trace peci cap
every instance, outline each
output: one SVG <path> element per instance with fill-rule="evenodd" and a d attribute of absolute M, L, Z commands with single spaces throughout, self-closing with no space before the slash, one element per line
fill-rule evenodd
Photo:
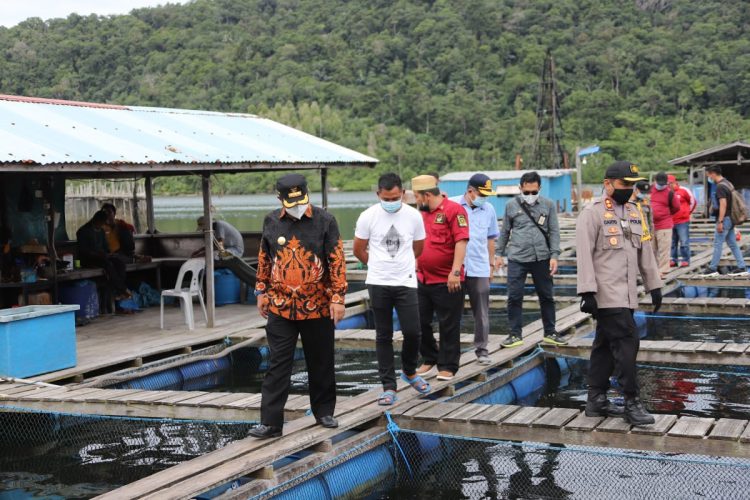
<path fill-rule="evenodd" d="M 277 181 L 276 188 L 283 205 L 286 209 L 297 205 L 310 203 L 308 193 L 307 182 L 304 176 L 300 174 L 289 174 L 282 177 Z"/>
<path fill-rule="evenodd" d="M 492 182 L 490 178 L 486 175 L 482 173 L 477 173 L 472 176 L 469 181 L 468 185 L 474 188 L 483 196 L 490 196 L 495 194 L 492 187 Z"/>
<path fill-rule="evenodd" d="M 628 161 L 621 161 L 623 160 L 615 162 L 608 167 L 605 173 L 605 179 L 620 179 L 629 182 L 635 182 L 644 180 L 648 180 L 639 174 L 639 170 L 638 166 Z"/>
<path fill-rule="evenodd" d="M 666 173 L 664 172 L 659 172 L 655 175 L 654 179 L 655 183 L 662 185 L 666 185 L 668 182 L 668 178 Z"/>
<path fill-rule="evenodd" d="M 434 176 L 430 175 L 420 175 L 413 178 L 412 181 L 412 190 L 416 192 L 419 191 L 425 191 L 438 188 L 438 180 Z"/>

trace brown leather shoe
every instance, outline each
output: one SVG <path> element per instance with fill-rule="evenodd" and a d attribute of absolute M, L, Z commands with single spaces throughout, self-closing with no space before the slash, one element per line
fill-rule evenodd
<path fill-rule="evenodd" d="M 416 374 L 424 378 L 430 378 L 434 377 L 437 373 L 435 365 L 422 364 L 416 371 Z"/>
<path fill-rule="evenodd" d="M 444 381 L 451 381 L 454 377 L 455 373 L 446 370 L 442 370 L 438 372 L 437 376 L 437 380 Z"/>

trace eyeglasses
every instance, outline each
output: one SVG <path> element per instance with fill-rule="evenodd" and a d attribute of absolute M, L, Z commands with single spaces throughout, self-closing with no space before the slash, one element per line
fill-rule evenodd
<path fill-rule="evenodd" d="M 537 190 L 533 190 L 535 191 L 523 191 L 521 192 L 525 195 L 536 195 L 540 192 Z"/>

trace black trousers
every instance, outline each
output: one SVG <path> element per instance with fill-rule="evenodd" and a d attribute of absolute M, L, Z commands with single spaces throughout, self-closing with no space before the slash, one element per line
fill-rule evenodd
<path fill-rule="evenodd" d="M 556 334 L 556 315 L 553 288 L 553 279 L 549 271 L 549 260 L 525 262 L 508 261 L 508 276 L 507 281 L 508 293 L 507 306 L 510 334 L 520 337 L 522 336 L 523 321 L 522 320 L 524 291 L 527 274 L 531 274 L 539 300 L 543 326 L 545 334 Z"/>
<path fill-rule="evenodd" d="M 301 336 L 308 371 L 309 391 L 312 412 L 316 418 L 333 415 L 335 409 L 336 397 L 334 358 L 334 322 L 329 318 L 301 320 L 291 320 L 269 313 L 266 328 L 267 341 L 270 349 L 270 364 L 262 385 L 261 423 L 270 426 L 282 427 L 284 420 L 284 407 L 288 398 L 297 339 Z"/>
<path fill-rule="evenodd" d="M 126 267 L 128 260 L 126 256 L 119 254 L 113 254 L 102 258 L 89 257 L 82 260 L 83 267 L 98 267 L 103 268 L 108 286 L 117 294 L 123 294 L 127 291 L 126 278 Z"/>
<path fill-rule="evenodd" d="M 458 371 L 460 360 L 460 325 L 464 304 L 464 295 L 463 290 L 456 292 L 448 292 L 447 283 L 426 285 L 418 283 L 419 314 L 421 329 L 421 338 L 420 349 L 424 364 L 433 365 L 437 364 L 438 369 L 454 373 Z M 439 349 L 432 328 L 432 319 L 435 312 L 437 316 L 439 327 Z"/>
<path fill-rule="evenodd" d="M 592 347 L 588 377 L 589 392 L 590 396 L 606 393 L 609 388 L 609 379 L 617 367 L 619 383 L 622 387 L 626 397 L 634 397 L 639 395 L 639 389 L 637 379 L 636 359 L 639 348 L 640 341 L 633 315 L 633 310 L 625 308 L 604 308 L 597 311 L 597 326 L 594 343 Z"/>
<path fill-rule="evenodd" d="M 397 386 L 395 376 L 393 338 L 393 327 L 392 312 L 395 307 L 400 322 L 403 339 L 401 358 L 403 372 L 410 377 L 415 374 L 419 357 L 420 337 L 419 306 L 417 289 L 404 286 L 393 286 L 369 285 L 368 289 L 375 321 L 376 337 L 376 352 L 379 375 L 384 390 L 396 390 Z"/>

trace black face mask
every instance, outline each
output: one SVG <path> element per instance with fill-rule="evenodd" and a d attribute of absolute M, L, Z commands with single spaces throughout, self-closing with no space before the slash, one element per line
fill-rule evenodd
<path fill-rule="evenodd" d="M 618 189 L 616 187 L 610 197 L 619 205 L 623 205 L 629 201 L 631 197 L 633 192 L 633 188 Z"/>

